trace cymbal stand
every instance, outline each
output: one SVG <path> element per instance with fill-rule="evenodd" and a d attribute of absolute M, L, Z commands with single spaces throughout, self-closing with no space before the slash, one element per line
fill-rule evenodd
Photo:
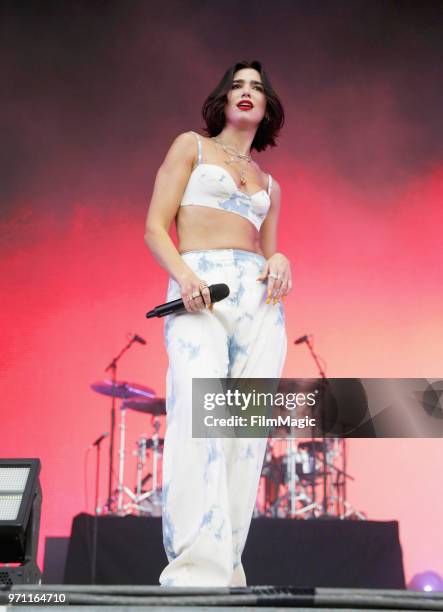
<path fill-rule="evenodd" d="M 123 514 L 123 504 L 124 482 L 125 461 L 125 457 L 126 423 L 126 408 L 123 403 L 120 409 L 120 438 L 119 461 L 118 491 L 117 498 L 117 512 L 119 515 Z"/>

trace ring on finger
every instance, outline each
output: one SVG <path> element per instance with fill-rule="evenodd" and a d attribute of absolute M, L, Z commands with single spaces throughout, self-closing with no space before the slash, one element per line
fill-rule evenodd
<path fill-rule="evenodd" d="M 200 292 L 194 292 L 191 297 L 192 297 L 192 299 L 196 298 L 201 296 Z"/>

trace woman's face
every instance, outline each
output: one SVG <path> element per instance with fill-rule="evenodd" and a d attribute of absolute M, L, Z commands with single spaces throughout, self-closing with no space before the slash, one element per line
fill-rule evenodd
<path fill-rule="evenodd" d="M 266 99 L 260 73 L 254 69 L 250 68 L 245 68 L 237 71 L 234 75 L 231 88 L 227 95 L 227 102 L 225 109 L 226 121 L 235 125 L 245 126 L 245 124 L 250 124 L 257 127 L 264 117 L 266 109 Z"/>

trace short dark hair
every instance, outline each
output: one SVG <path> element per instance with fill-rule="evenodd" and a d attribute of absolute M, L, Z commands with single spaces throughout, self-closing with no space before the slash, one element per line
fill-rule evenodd
<path fill-rule="evenodd" d="M 267 122 L 264 117 L 257 129 L 251 148 L 260 152 L 269 146 L 276 147 L 276 139 L 284 123 L 284 111 L 282 103 L 270 83 L 260 61 L 254 60 L 237 62 L 227 70 L 219 83 L 206 99 L 202 107 L 202 115 L 207 127 L 202 130 L 210 137 L 217 136 L 225 126 L 226 120 L 224 109 L 227 101 L 227 94 L 231 88 L 235 72 L 245 68 L 251 68 L 257 70 L 260 74 L 267 102 L 265 116 L 270 117 Z"/>

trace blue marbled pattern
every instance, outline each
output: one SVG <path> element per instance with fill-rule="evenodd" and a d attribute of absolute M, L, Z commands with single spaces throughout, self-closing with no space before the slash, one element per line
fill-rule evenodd
<path fill-rule="evenodd" d="M 213 313 L 205 309 L 195 313 L 166 316 L 164 336 L 169 360 L 166 396 L 168 418 L 163 459 L 163 539 L 169 563 L 161 574 L 160 583 L 166 586 L 228 586 L 236 570 L 236 580 L 242 580 L 241 556 L 252 516 L 267 439 L 192 438 L 192 377 L 231 378 L 279 377 L 286 353 L 287 343 L 283 305 L 265 304 L 267 283 L 255 281 L 265 263 L 264 257 L 256 253 L 234 249 L 214 249 L 201 251 L 189 251 L 181 255 L 183 260 L 200 278 L 211 284 L 225 282 L 230 288 L 230 297 L 214 304 Z M 166 301 L 176 299 L 180 294 L 179 284 L 170 279 Z"/>
<path fill-rule="evenodd" d="M 168 511 L 168 501 L 169 483 L 163 483 L 162 496 L 162 520 L 163 542 L 166 554 L 169 560 L 176 558 L 176 554 L 174 548 L 174 540 L 175 530 L 173 521 Z"/>

